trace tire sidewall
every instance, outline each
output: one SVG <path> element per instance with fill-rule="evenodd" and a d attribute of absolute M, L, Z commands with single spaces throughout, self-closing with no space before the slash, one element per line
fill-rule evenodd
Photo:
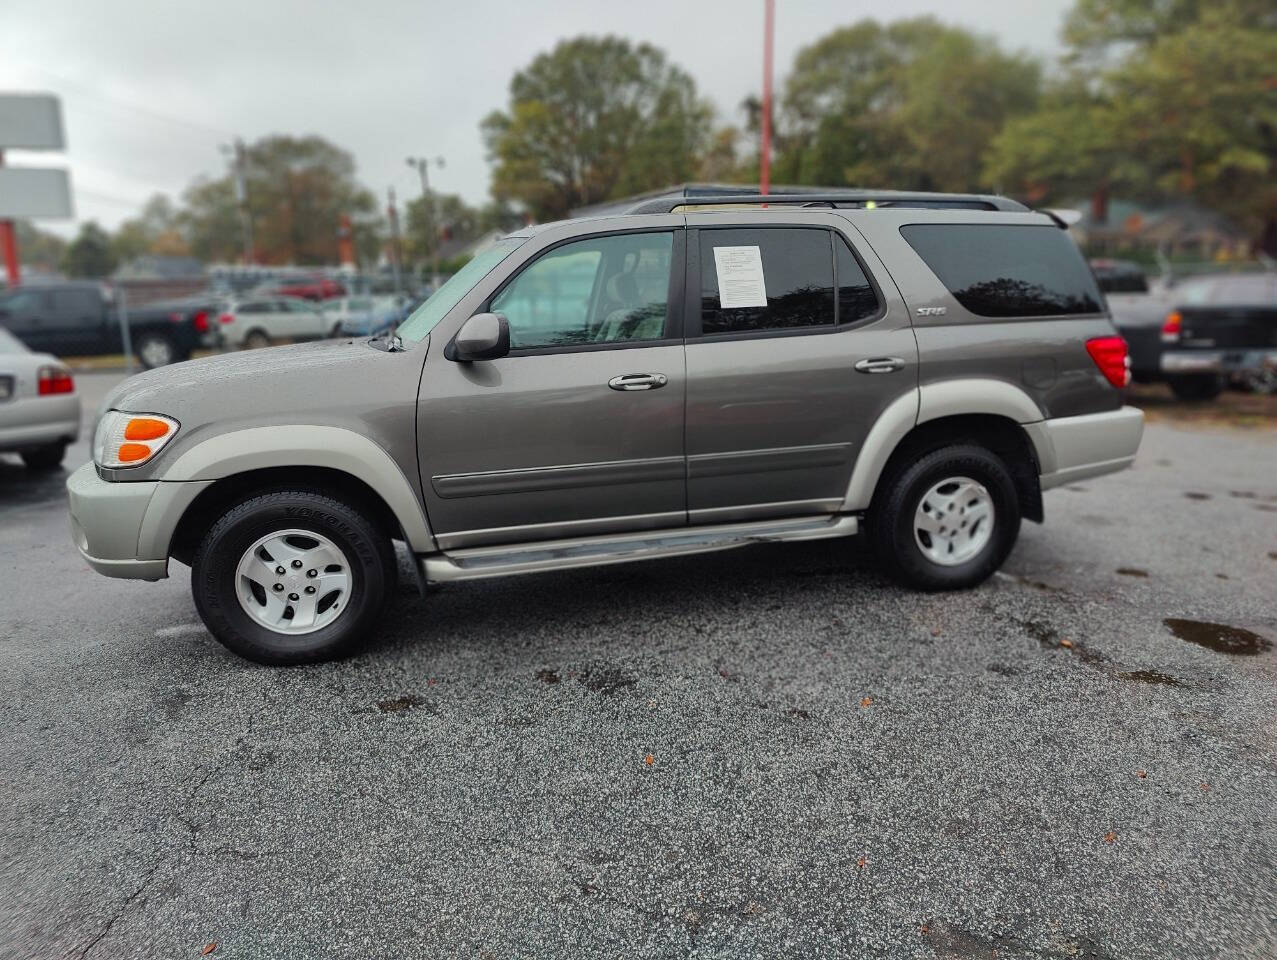
<path fill-rule="evenodd" d="M 147 369 L 155 369 L 161 366 L 166 366 L 176 362 L 178 353 L 176 346 L 170 338 L 160 334 L 145 334 L 137 345 L 137 356 L 141 365 Z M 162 344 L 168 352 L 168 358 L 164 363 L 156 364 L 151 363 L 145 356 L 147 344 L 158 343 Z"/>
<path fill-rule="evenodd" d="M 387 592 L 386 556 L 370 523 L 342 504 L 317 495 L 278 493 L 255 498 L 236 507 L 213 526 L 200 548 L 192 569 L 192 589 L 198 611 L 215 637 L 229 648 L 250 660 L 277 665 L 315 662 L 341 656 L 377 621 Z M 335 621 L 312 633 L 296 635 L 279 634 L 254 621 L 242 608 L 236 594 L 236 572 L 243 554 L 260 538 L 285 529 L 305 530 L 324 536 L 338 546 L 350 561 L 352 586 L 344 609 Z"/>
<path fill-rule="evenodd" d="M 890 550 L 897 573 L 908 582 L 924 589 L 938 590 L 967 588 L 983 582 L 1000 566 L 1017 539 L 1021 520 L 1017 492 L 1009 472 L 998 456 L 983 448 L 971 444 L 938 449 L 922 457 L 903 471 L 896 482 L 888 503 Z M 914 526 L 916 511 L 923 496 L 936 484 L 953 477 L 966 477 L 983 485 L 990 495 L 994 511 L 992 535 L 979 554 L 962 563 L 948 566 L 935 563 L 923 553 L 916 540 Z"/>

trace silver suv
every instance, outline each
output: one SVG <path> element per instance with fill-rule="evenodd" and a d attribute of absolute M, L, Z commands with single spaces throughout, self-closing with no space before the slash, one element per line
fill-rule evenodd
<path fill-rule="evenodd" d="M 756 542 L 866 536 L 884 568 L 900 581 L 927 590 L 972 587 L 996 571 L 1016 541 L 1021 519 L 1043 520 L 1042 490 L 1129 466 L 1140 442 L 1143 415 L 1121 402 L 1128 364 L 1093 276 L 1059 222 L 1002 197 L 858 192 L 825 196 L 715 197 L 704 211 L 685 198 L 646 202 L 624 215 L 545 224 L 515 233 L 478 255 L 390 335 L 234 354 L 153 371 L 126 381 L 107 399 L 96 429 L 94 458 L 67 481 L 74 541 L 93 569 L 112 577 L 162 579 L 172 558 L 191 566 L 195 605 L 214 636 L 244 657 L 275 664 L 317 661 L 344 653 L 372 630 L 397 576 L 394 540 L 406 543 L 419 585 L 720 550 Z"/>

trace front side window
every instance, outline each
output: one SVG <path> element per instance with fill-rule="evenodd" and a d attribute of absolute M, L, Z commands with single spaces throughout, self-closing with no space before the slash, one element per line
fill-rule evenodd
<path fill-rule="evenodd" d="M 784 228 L 742 228 L 734 229 L 702 229 L 699 234 L 701 286 L 701 331 L 703 336 L 789 330 L 826 326 L 833 327 L 835 316 L 833 257 L 830 231 L 822 229 Z"/>
<path fill-rule="evenodd" d="M 982 224 L 913 224 L 900 227 L 901 234 L 964 308 L 976 315 L 996 318 L 1088 314 L 1102 312 L 1102 299 L 1093 274 L 1066 232 L 1050 225 Z"/>
<path fill-rule="evenodd" d="M 626 234 L 588 238 L 551 249 L 528 266 L 494 298 L 490 310 L 508 318 L 512 350 L 657 340 L 664 335 L 668 310 L 669 285 L 673 252 L 672 232 Z"/>

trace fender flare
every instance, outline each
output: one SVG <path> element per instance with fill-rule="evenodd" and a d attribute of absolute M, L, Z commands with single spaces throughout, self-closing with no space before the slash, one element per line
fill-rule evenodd
<path fill-rule="evenodd" d="M 198 443 L 179 455 L 159 479 L 190 484 L 186 489 L 198 492 L 216 480 L 259 469 L 283 467 L 320 467 L 338 470 L 358 478 L 379 495 L 394 514 L 411 548 L 416 552 L 430 552 L 436 549 L 424 510 L 408 478 L 385 449 L 367 437 L 345 428 L 307 424 L 252 427 L 224 433 Z M 175 527 L 181 514 L 171 520 Z"/>
<path fill-rule="evenodd" d="M 843 512 L 861 511 L 868 508 L 886 463 L 901 441 L 915 426 L 928 421 L 955 415 L 976 414 L 1003 416 L 1023 426 L 1044 420 L 1042 410 L 1025 391 L 1007 381 L 978 378 L 966 378 L 928 383 L 899 396 L 884 409 L 867 435 L 855 464 L 842 507 Z M 1036 449 L 1040 463 L 1054 463 L 1054 451 L 1042 447 L 1045 432 L 1030 428 L 1025 430 Z"/>

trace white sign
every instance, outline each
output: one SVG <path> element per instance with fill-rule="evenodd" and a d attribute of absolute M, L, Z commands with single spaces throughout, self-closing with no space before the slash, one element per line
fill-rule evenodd
<path fill-rule="evenodd" d="M 63 127 L 59 100 L 56 96 L 48 94 L 0 94 L 0 149 L 60 150 L 64 148 Z"/>
<path fill-rule="evenodd" d="M 726 309 L 746 307 L 767 307 L 767 300 L 760 249 L 756 246 L 713 247 L 719 292 L 720 307 Z"/>
<path fill-rule="evenodd" d="M 69 218 L 73 216 L 68 174 L 66 170 L 2 166 L 0 170 L 0 219 L 55 218 Z"/>

